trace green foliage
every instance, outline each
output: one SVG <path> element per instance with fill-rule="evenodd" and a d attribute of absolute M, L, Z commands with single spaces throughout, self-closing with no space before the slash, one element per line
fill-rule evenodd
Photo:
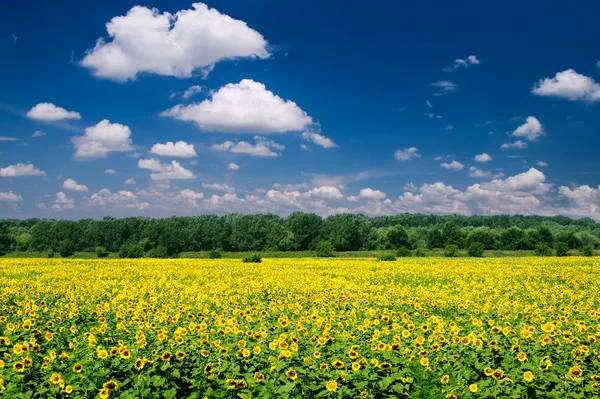
<path fill-rule="evenodd" d="M 120 247 L 119 252 L 119 258 L 141 258 L 144 256 L 144 252 L 142 247 L 138 244 L 124 244 Z"/>
<path fill-rule="evenodd" d="M 13 243 L 13 239 L 9 234 L 8 230 L 8 226 L 5 222 L 0 222 L 0 256 L 6 254 L 4 253 L 9 252 Z"/>
<path fill-rule="evenodd" d="M 386 243 L 388 248 L 395 249 L 403 247 L 411 248 L 411 244 L 409 240 L 409 237 L 405 229 L 399 225 L 390 227 L 387 231 L 386 236 Z"/>
<path fill-rule="evenodd" d="M 479 242 L 474 242 L 469 245 L 469 246 L 467 250 L 468 255 L 471 257 L 483 257 L 484 255 L 485 249 L 483 244 Z"/>
<path fill-rule="evenodd" d="M 222 258 L 222 252 L 217 249 L 216 249 L 209 251 L 208 256 L 209 259 L 218 259 Z"/>
<path fill-rule="evenodd" d="M 535 250 L 535 254 L 538 256 L 552 256 L 553 254 L 552 248 L 547 244 L 545 243 L 538 243 L 536 246 Z"/>
<path fill-rule="evenodd" d="M 586 246 L 584 246 L 582 250 L 582 255 L 585 256 L 589 257 L 594 256 L 594 250 L 592 246 L 588 245 Z"/>
<path fill-rule="evenodd" d="M 397 251 L 396 253 L 397 257 L 409 257 L 412 255 L 411 250 L 404 246 L 401 246 Z"/>
<path fill-rule="evenodd" d="M 147 259 L 148 258 L 160 258 L 158 259 L 170 258 L 169 253 L 166 247 L 162 245 L 160 245 L 155 248 L 150 249 L 146 254 Z"/>
<path fill-rule="evenodd" d="M 569 254 L 569 245 L 566 243 L 561 241 L 557 241 L 555 245 L 555 249 L 556 255 L 557 257 L 561 257 L 568 256 Z"/>
<path fill-rule="evenodd" d="M 458 247 L 462 246 L 463 242 L 463 235 L 462 231 L 456 222 L 451 220 L 451 221 L 445 223 L 442 229 L 442 233 L 444 245 L 446 246 L 450 245 L 454 245 Z"/>
<path fill-rule="evenodd" d="M 426 253 L 424 249 L 422 248 L 418 248 L 414 250 L 413 255 L 415 257 L 426 257 Z"/>
<path fill-rule="evenodd" d="M 66 239 L 62 240 L 59 244 L 59 250 L 58 250 L 61 256 L 61 257 L 66 258 L 72 256 L 74 253 L 73 245 L 70 239 Z"/>
<path fill-rule="evenodd" d="M 107 257 L 109 253 L 108 252 L 105 247 L 101 246 L 97 246 L 95 249 L 96 254 L 98 258 L 103 258 Z"/>
<path fill-rule="evenodd" d="M 259 254 L 254 253 L 247 256 L 243 259 L 243 263 L 261 263 L 262 261 L 262 259 Z"/>
<path fill-rule="evenodd" d="M 378 256 L 377 261 L 381 261 L 379 262 L 386 261 L 396 261 L 397 259 L 395 255 L 391 253 L 383 253 Z"/>
<path fill-rule="evenodd" d="M 486 227 L 482 228 L 478 228 L 471 231 L 468 235 L 465 241 L 465 245 L 468 249 L 473 243 L 481 243 L 484 247 L 484 249 L 490 250 L 497 249 L 499 236 L 496 231 Z"/>
<path fill-rule="evenodd" d="M 436 228 L 431 230 L 430 230 L 427 236 L 427 247 L 428 249 L 432 249 L 443 248 L 444 246 L 444 242 L 442 234 L 440 230 Z"/>
<path fill-rule="evenodd" d="M 317 244 L 317 246 L 315 250 L 315 256 L 318 257 L 334 257 L 335 248 L 334 247 L 332 243 L 328 241 L 322 241 Z"/>
<path fill-rule="evenodd" d="M 446 246 L 444 250 L 444 256 L 447 257 L 456 257 L 458 252 L 458 246 L 454 244 L 450 244 Z"/>
<path fill-rule="evenodd" d="M 48 258 L 54 258 L 55 254 L 54 250 L 52 249 L 50 249 L 47 255 Z"/>

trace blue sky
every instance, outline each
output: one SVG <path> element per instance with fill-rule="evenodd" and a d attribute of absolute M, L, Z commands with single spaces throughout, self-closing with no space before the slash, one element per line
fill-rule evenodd
<path fill-rule="evenodd" d="M 160 216 L 234 212 L 272 212 L 285 215 L 297 209 L 319 213 L 357 212 L 374 215 L 408 212 L 480 214 L 518 213 L 600 218 L 598 131 L 600 124 L 600 58 L 596 20 L 600 5 L 590 1 L 567 6 L 564 2 L 416 2 L 410 5 L 382 1 L 371 7 L 362 2 L 282 2 L 255 0 L 200 3 L 103 1 L 85 3 L 69 1 L 12 4 L 4 8 L 0 35 L 0 216 L 70 218 L 137 215 Z"/>

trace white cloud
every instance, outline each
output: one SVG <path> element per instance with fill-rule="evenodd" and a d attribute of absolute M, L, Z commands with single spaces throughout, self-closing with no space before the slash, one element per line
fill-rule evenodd
<path fill-rule="evenodd" d="M 42 137 L 46 135 L 46 133 L 41 131 L 37 131 L 32 134 L 33 139 L 34 138 L 37 138 Z"/>
<path fill-rule="evenodd" d="M 162 156 L 170 157 L 189 158 L 197 156 L 195 149 L 193 144 L 189 144 L 183 141 L 179 141 L 175 143 L 169 142 L 162 144 L 158 143 L 153 145 L 150 151 L 150 153 Z"/>
<path fill-rule="evenodd" d="M 135 185 L 136 183 L 135 179 L 131 178 L 128 179 L 124 181 L 126 182 L 123 183 L 130 185 Z"/>
<path fill-rule="evenodd" d="M 236 143 L 228 140 L 221 144 L 216 144 L 211 146 L 211 149 L 215 151 L 227 151 L 233 153 L 244 154 L 252 156 L 265 157 L 276 157 L 282 155 L 272 150 L 274 149 L 281 150 L 285 148 L 285 146 L 270 140 L 268 140 L 263 137 L 256 136 L 254 137 L 255 143 L 254 145 L 245 141 L 241 141 Z"/>
<path fill-rule="evenodd" d="M 408 147 L 410 148 L 406 148 L 403 150 L 396 150 L 394 156 L 396 160 L 401 161 L 405 161 L 413 159 L 420 158 L 421 156 L 418 151 L 420 151 L 415 147 Z"/>
<path fill-rule="evenodd" d="M 202 92 L 205 88 L 205 87 L 197 85 L 193 85 L 188 87 L 185 91 L 181 92 L 172 92 L 169 98 L 172 99 L 178 96 L 180 96 L 184 99 L 188 99 Z"/>
<path fill-rule="evenodd" d="M 351 202 L 356 202 L 360 200 L 373 201 L 380 201 L 386 198 L 386 194 L 379 190 L 374 190 L 370 188 L 364 188 L 366 189 L 361 189 L 358 196 L 351 196 L 346 199 Z"/>
<path fill-rule="evenodd" d="M 216 62 L 228 59 L 249 58 L 267 59 L 270 55 L 267 49 L 267 42 L 260 33 L 248 27 L 245 22 L 237 20 L 208 7 L 202 3 L 194 3 L 192 9 L 178 11 L 175 15 L 166 12 L 161 14 L 158 10 L 139 6 L 132 7 L 125 16 L 114 17 L 105 25 L 111 41 L 99 38 L 94 48 L 89 50 L 81 63 L 84 67 L 90 68 L 94 75 L 119 81 L 135 79 L 138 73 L 145 72 L 182 78 L 191 77 L 194 71 L 199 71 L 201 75 L 208 73 Z"/>
<path fill-rule="evenodd" d="M 8 192 L 0 192 L 0 201 L 7 202 L 17 202 L 22 201 L 22 199 L 21 195 L 15 194 L 12 190 Z"/>
<path fill-rule="evenodd" d="M 72 137 L 72 141 L 76 150 L 74 155 L 74 159 L 79 160 L 86 160 L 104 158 L 111 152 L 122 152 L 131 151 L 134 149 L 131 138 L 131 132 L 128 126 L 122 125 L 118 123 L 111 123 L 106 119 L 93 126 L 86 128 L 83 136 Z"/>
<path fill-rule="evenodd" d="M 500 148 L 503 149 L 523 149 L 527 148 L 527 143 L 524 142 L 520 140 L 518 140 L 512 143 L 506 143 L 502 144 Z"/>
<path fill-rule="evenodd" d="M 542 167 L 547 167 L 548 165 L 548 163 L 544 161 L 539 161 L 535 164 L 537 164 L 537 166 Z"/>
<path fill-rule="evenodd" d="M 36 105 L 27 112 L 26 116 L 31 119 L 49 122 L 57 121 L 69 119 L 81 119 L 81 115 L 77 112 L 73 111 L 68 111 L 62 107 L 58 107 L 51 103 L 39 103 Z"/>
<path fill-rule="evenodd" d="M 447 131 L 452 131 L 454 130 L 454 126 L 452 125 L 445 125 L 447 126 L 443 129 Z"/>
<path fill-rule="evenodd" d="M 492 158 L 489 154 L 485 153 L 483 153 L 475 156 L 474 160 L 481 163 L 485 163 L 488 162 L 492 160 Z"/>
<path fill-rule="evenodd" d="M 534 141 L 541 136 L 544 135 L 544 130 L 542 125 L 536 117 L 529 116 L 524 124 L 518 127 L 511 135 L 517 137 L 522 137 L 530 141 Z"/>
<path fill-rule="evenodd" d="M 190 171 L 181 166 L 177 161 L 171 161 L 171 163 L 162 164 L 157 158 L 150 158 L 148 159 L 140 159 L 138 162 L 138 168 L 153 171 L 150 176 L 152 180 L 160 180 L 183 179 L 194 179 L 195 175 Z"/>
<path fill-rule="evenodd" d="M 162 116 L 193 122 L 203 131 L 212 131 L 226 133 L 252 133 L 267 134 L 301 130 L 313 123 L 312 118 L 292 101 L 283 99 L 265 88 L 264 84 L 248 79 L 244 79 L 238 84 L 230 83 L 213 93 L 210 99 L 206 99 L 202 102 L 185 106 L 181 104 L 163 112 Z"/>
<path fill-rule="evenodd" d="M 305 132 L 300 136 L 305 140 L 311 142 L 315 144 L 324 148 L 330 148 L 339 147 L 331 139 L 324 136 L 320 134 L 311 132 Z"/>
<path fill-rule="evenodd" d="M 10 177 L 33 176 L 45 176 L 46 174 L 45 172 L 36 168 L 31 164 L 26 164 L 19 163 L 17 164 L 8 166 L 4 168 L 0 168 L 0 177 Z"/>
<path fill-rule="evenodd" d="M 216 183 L 212 184 L 202 183 L 202 187 L 209 190 L 226 192 L 227 193 L 235 193 L 236 189 L 233 187 L 226 184 L 220 184 Z"/>
<path fill-rule="evenodd" d="M 16 141 L 19 139 L 12 137 L 0 136 L 0 142 L 3 141 Z"/>
<path fill-rule="evenodd" d="M 450 81 L 446 81 L 442 80 L 442 81 L 435 82 L 431 84 L 430 85 L 430 86 L 439 88 L 439 90 L 435 93 L 433 95 L 438 97 L 447 94 L 456 90 L 458 86 L 458 85 Z"/>
<path fill-rule="evenodd" d="M 592 102 L 600 100 L 600 85 L 592 78 L 579 74 L 571 68 L 557 73 L 554 78 L 548 78 L 542 79 L 533 86 L 532 93 L 538 96 L 550 96 L 564 98 L 573 101 L 581 101 Z"/>
<path fill-rule="evenodd" d="M 461 163 L 455 160 L 454 160 L 449 163 L 443 163 L 439 165 L 445 169 L 459 171 L 463 169 L 464 167 L 465 166 Z"/>
<path fill-rule="evenodd" d="M 302 144 L 301 143 L 300 148 L 306 151 L 310 151 L 311 149 L 310 147 L 304 144 Z"/>
<path fill-rule="evenodd" d="M 336 199 L 334 200 L 345 198 L 341 192 L 337 187 L 331 186 L 322 186 L 314 188 L 303 194 L 303 196 L 308 197 L 316 197 L 326 199 Z"/>
<path fill-rule="evenodd" d="M 81 192 L 85 192 L 89 191 L 87 186 L 79 184 L 74 180 L 70 178 L 69 178 L 63 182 L 63 188 L 70 191 Z"/>
<path fill-rule="evenodd" d="M 66 194 L 63 192 L 59 192 L 56 194 L 56 198 L 53 205 L 52 206 L 52 210 L 56 211 L 60 211 L 74 209 L 74 200 L 67 198 Z"/>
<path fill-rule="evenodd" d="M 106 174 L 112 175 L 117 173 L 116 172 L 116 171 L 112 169 L 107 169 L 103 172 Z"/>
<path fill-rule="evenodd" d="M 470 55 L 465 59 L 457 59 L 455 60 L 453 65 L 449 67 L 444 68 L 443 71 L 447 72 L 451 72 L 455 70 L 463 67 L 466 68 L 473 65 L 478 65 L 482 62 L 474 55 Z"/>
<path fill-rule="evenodd" d="M 236 171 L 240 169 L 240 166 L 234 163 L 229 163 L 227 167 L 227 170 Z"/>
<path fill-rule="evenodd" d="M 479 178 L 488 178 L 492 176 L 490 172 L 485 172 L 480 169 L 476 168 L 478 167 L 471 166 L 469 169 L 469 175 L 470 177 Z"/>
<path fill-rule="evenodd" d="M 102 189 L 96 193 L 92 194 L 86 203 L 91 206 L 102 206 L 113 205 L 119 207 L 140 210 L 150 207 L 148 202 L 140 202 L 137 196 L 130 191 L 122 190 L 117 193 L 113 193 L 107 189 Z"/>

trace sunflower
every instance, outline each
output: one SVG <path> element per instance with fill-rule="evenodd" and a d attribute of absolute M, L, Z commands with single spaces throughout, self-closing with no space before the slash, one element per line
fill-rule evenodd
<path fill-rule="evenodd" d="M 50 382 L 54 384 L 58 384 L 62 379 L 61 375 L 57 373 L 53 373 L 50 378 Z"/>
<path fill-rule="evenodd" d="M 478 387 L 477 384 L 471 384 L 469 387 L 469 391 L 474 393 L 478 391 Z"/>
<path fill-rule="evenodd" d="M 331 392 L 335 392 L 337 390 L 338 386 L 337 382 L 332 380 L 331 380 L 326 383 L 326 389 Z"/>
<path fill-rule="evenodd" d="M 382 362 L 379 366 L 380 370 L 385 371 L 387 371 L 391 369 L 392 367 L 392 365 L 388 362 Z"/>
<path fill-rule="evenodd" d="M 352 365 L 352 370 L 357 371 L 361 369 L 361 367 L 360 363 L 356 362 L 353 362 Z"/>
<path fill-rule="evenodd" d="M 21 373 L 25 371 L 25 365 L 21 362 L 16 362 L 15 364 L 14 362 L 13 368 L 17 373 Z"/>
<path fill-rule="evenodd" d="M 520 352 L 517 356 L 517 359 L 521 362 L 523 362 L 527 360 L 527 356 L 524 352 Z"/>
<path fill-rule="evenodd" d="M 254 375 L 254 380 L 258 383 L 259 383 L 265 380 L 265 375 L 260 372 L 255 372 Z"/>
<path fill-rule="evenodd" d="M 102 399 L 107 399 L 109 396 L 109 391 L 106 389 L 104 388 L 99 391 L 99 397 Z"/>
<path fill-rule="evenodd" d="M 102 349 L 98 351 L 97 354 L 100 359 L 106 359 L 108 356 L 108 352 L 106 350 Z"/>
<path fill-rule="evenodd" d="M 449 375 L 444 375 L 440 381 L 442 384 L 446 384 L 448 383 L 450 378 L 449 379 Z"/>
<path fill-rule="evenodd" d="M 144 368 L 145 362 L 143 360 L 138 358 L 139 359 L 136 359 L 134 366 L 136 370 L 140 370 Z"/>
<path fill-rule="evenodd" d="M 111 380 L 103 384 L 103 388 L 108 390 L 113 391 L 117 389 L 118 388 L 118 384 L 115 381 Z"/>
<path fill-rule="evenodd" d="M 290 368 L 290 369 L 286 371 L 286 376 L 293 381 L 297 379 L 298 377 L 297 372 L 293 369 Z"/>
<path fill-rule="evenodd" d="M 340 360 L 339 359 L 332 362 L 332 366 L 336 369 L 343 369 L 344 367 L 344 363 Z"/>
<path fill-rule="evenodd" d="M 77 373 L 79 373 L 83 370 L 83 366 L 81 364 L 77 363 L 73 366 L 73 371 Z"/>
<path fill-rule="evenodd" d="M 169 351 L 166 351 L 161 355 L 160 359 L 163 361 L 170 361 L 170 360 L 172 356 L 170 352 Z"/>
<path fill-rule="evenodd" d="M 72 386 L 69 385 L 65 387 L 65 391 L 67 394 L 71 394 L 73 391 L 73 390 Z"/>
<path fill-rule="evenodd" d="M 531 382 L 534 378 L 534 376 L 532 372 L 530 371 L 526 371 L 523 375 L 524 380 L 528 382 Z"/>

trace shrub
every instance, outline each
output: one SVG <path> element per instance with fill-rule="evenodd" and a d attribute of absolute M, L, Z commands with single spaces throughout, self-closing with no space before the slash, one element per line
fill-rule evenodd
<path fill-rule="evenodd" d="M 410 257 L 412 254 L 410 250 L 406 247 L 404 246 L 400 246 L 402 247 L 398 248 L 397 253 L 396 252 L 397 257 Z"/>
<path fill-rule="evenodd" d="M 97 246 L 95 249 L 96 254 L 98 258 L 104 258 L 108 256 L 108 252 L 106 248 L 102 246 Z"/>
<path fill-rule="evenodd" d="M 169 257 L 168 251 L 166 247 L 162 245 L 160 245 L 155 248 L 150 249 L 146 254 L 147 259 L 148 258 L 160 258 L 164 259 Z"/>
<path fill-rule="evenodd" d="M 483 244 L 479 242 L 474 242 L 472 243 L 471 243 L 467 250 L 469 256 L 472 257 L 483 257 L 485 249 Z"/>
<path fill-rule="evenodd" d="M 334 255 L 335 249 L 333 245 L 330 241 L 322 241 L 317 244 L 317 246 L 315 250 L 315 255 L 318 257 L 333 257 Z"/>
<path fill-rule="evenodd" d="M 260 263 L 262 262 L 262 258 L 261 257 L 259 254 L 254 253 L 247 256 L 243 259 L 243 263 Z"/>
<path fill-rule="evenodd" d="M 73 246 L 70 239 L 63 239 L 59 244 L 59 252 L 62 258 L 63 257 L 69 257 L 73 255 L 74 253 Z"/>
<path fill-rule="evenodd" d="M 413 255 L 415 257 L 426 257 L 426 253 L 424 249 L 422 248 L 418 248 L 414 250 Z"/>
<path fill-rule="evenodd" d="M 120 247 L 119 252 L 119 257 L 122 258 L 142 258 L 144 254 L 143 249 L 140 245 L 134 244 L 124 244 Z"/>
<path fill-rule="evenodd" d="M 447 257 L 456 257 L 457 255 L 458 249 L 457 245 L 451 244 L 450 244 L 446 246 L 444 250 L 444 256 Z"/>
<path fill-rule="evenodd" d="M 55 254 L 54 250 L 52 249 L 50 249 L 47 256 L 49 258 L 54 258 Z"/>
<path fill-rule="evenodd" d="M 535 254 L 538 256 L 552 256 L 552 248 L 548 245 L 545 243 L 538 243 L 536 246 L 535 250 Z"/>
<path fill-rule="evenodd" d="M 380 255 L 379 255 L 377 259 L 379 261 L 396 261 L 397 259 L 395 255 L 390 253 L 384 253 Z"/>
<path fill-rule="evenodd" d="M 557 242 L 555 245 L 556 256 L 559 257 L 568 256 L 569 254 L 569 246 L 567 243 L 563 242 Z"/>
<path fill-rule="evenodd" d="M 588 245 L 586 247 L 585 245 L 582 251 L 583 256 L 587 256 L 589 257 L 594 256 L 594 251 L 592 246 Z"/>
<path fill-rule="evenodd" d="M 220 250 L 216 249 L 209 251 L 208 256 L 209 259 L 218 259 L 222 258 L 222 254 Z"/>

